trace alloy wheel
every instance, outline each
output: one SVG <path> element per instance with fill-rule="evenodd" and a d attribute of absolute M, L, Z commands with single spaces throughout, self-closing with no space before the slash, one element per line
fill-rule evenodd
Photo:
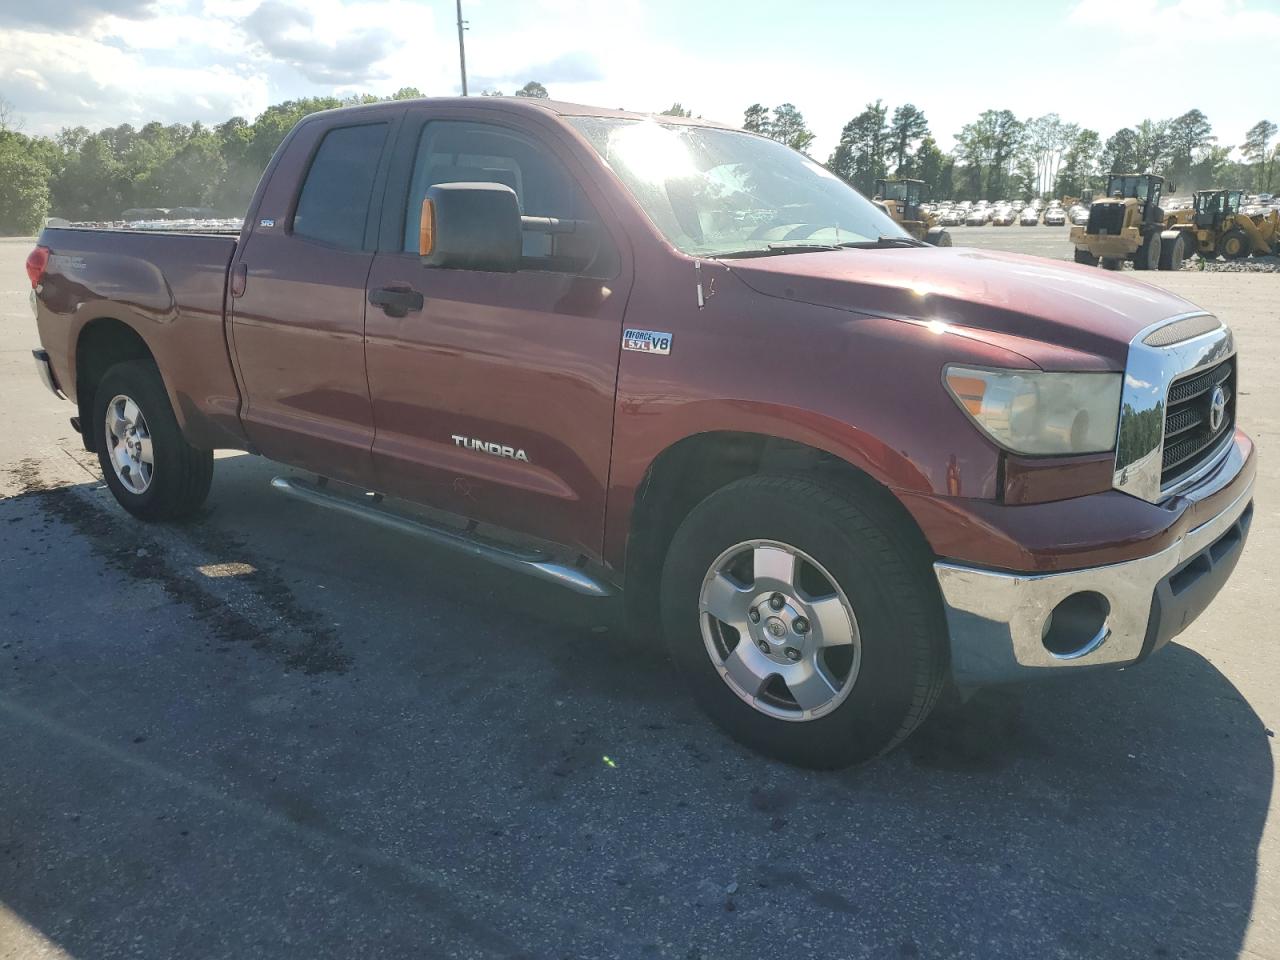
<path fill-rule="evenodd" d="M 843 703 L 855 685 L 861 661 L 861 643 L 857 620 L 849 600 L 834 578 L 813 558 L 793 546 L 770 540 L 751 540 L 728 548 L 711 564 L 698 597 L 703 641 L 714 666 L 734 693 L 758 711 L 782 720 L 807 721 L 826 715 Z"/>

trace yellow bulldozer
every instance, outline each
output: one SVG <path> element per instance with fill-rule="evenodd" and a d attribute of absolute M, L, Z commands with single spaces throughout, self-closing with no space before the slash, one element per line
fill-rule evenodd
<path fill-rule="evenodd" d="M 1164 180 L 1160 176 L 1148 174 L 1110 175 L 1105 197 L 1092 199 L 1087 225 L 1072 227 L 1069 237 L 1075 248 L 1074 258 L 1077 263 L 1102 266 L 1107 269 L 1118 270 L 1125 260 L 1131 260 L 1136 270 L 1165 270 L 1180 269 L 1182 261 L 1193 252 L 1181 231 L 1166 229 L 1165 216 L 1160 206 Z"/>
<path fill-rule="evenodd" d="M 1170 215 L 1166 221 L 1166 229 L 1180 233 L 1189 251 L 1197 254 L 1204 259 L 1213 259 L 1220 256 L 1228 260 L 1240 259 L 1251 255 L 1280 255 L 1280 213 L 1274 210 L 1267 216 L 1252 217 L 1241 212 L 1243 190 L 1212 189 L 1195 192 L 1192 207 Z"/>
<path fill-rule="evenodd" d="M 936 217 L 920 210 L 925 184 L 922 180 L 881 178 L 876 180 L 876 194 L 873 199 L 891 218 L 916 239 L 938 246 L 952 247 L 952 240 L 948 231 L 936 223 Z"/>

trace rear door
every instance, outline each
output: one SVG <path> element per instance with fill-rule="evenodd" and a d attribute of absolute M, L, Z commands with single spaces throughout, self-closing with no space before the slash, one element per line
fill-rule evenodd
<path fill-rule="evenodd" d="M 232 269 L 232 292 L 242 283 L 244 291 L 232 299 L 231 335 L 244 399 L 241 413 L 247 434 L 263 456 L 362 485 L 372 485 L 373 418 L 364 361 L 365 290 L 378 230 L 386 163 L 401 109 L 359 114 L 347 123 L 315 121 L 298 129 L 267 186 L 250 233 Z"/>
<path fill-rule="evenodd" d="M 369 308 L 365 350 L 377 433 L 372 454 L 381 490 L 598 554 L 601 546 L 621 330 L 632 269 L 616 237 L 598 215 L 604 200 L 585 178 L 562 134 L 487 111 L 422 107 L 406 115 L 388 181 L 382 240 L 369 276 L 369 300 L 406 298 L 399 304 Z M 514 273 L 424 268 L 417 253 L 421 201 L 428 187 L 440 182 L 501 182 L 516 190 L 523 216 L 579 221 L 579 236 L 594 237 L 587 251 L 576 251 L 537 229 L 525 229 L 523 268 Z"/>

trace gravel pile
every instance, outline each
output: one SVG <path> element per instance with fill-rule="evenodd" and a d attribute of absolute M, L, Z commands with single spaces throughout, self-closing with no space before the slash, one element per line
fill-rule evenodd
<path fill-rule="evenodd" d="M 1280 257 L 1274 256 L 1251 257 L 1230 261 L 1221 260 L 1207 261 L 1200 260 L 1197 256 L 1190 258 L 1184 262 L 1182 270 L 1202 270 L 1206 272 L 1261 273 L 1280 273 Z"/>
<path fill-rule="evenodd" d="M 1217 273 L 1280 273 L 1280 257 L 1275 256 L 1257 257 L 1250 257 L 1232 261 L 1220 260 L 1206 261 L 1194 256 L 1183 261 L 1182 271 L 1199 271 Z M 1133 263 L 1126 261 L 1121 266 L 1122 271 L 1134 271 Z"/>

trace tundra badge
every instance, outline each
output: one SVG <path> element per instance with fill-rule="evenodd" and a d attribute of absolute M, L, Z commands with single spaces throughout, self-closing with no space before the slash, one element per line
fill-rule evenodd
<path fill-rule="evenodd" d="M 484 452 L 492 455 L 529 463 L 529 458 L 524 450 L 459 435 L 452 435 L 451 437 L 457 447 Z"/>
<path fill-rule="evenodd" d="M 665 332 L 636 329 L 625 329 L 623 335 L 622 349 L 628 351 L 646 352 L 661 355 L 669 355 L 672 343 L 672 334 Z"/>

